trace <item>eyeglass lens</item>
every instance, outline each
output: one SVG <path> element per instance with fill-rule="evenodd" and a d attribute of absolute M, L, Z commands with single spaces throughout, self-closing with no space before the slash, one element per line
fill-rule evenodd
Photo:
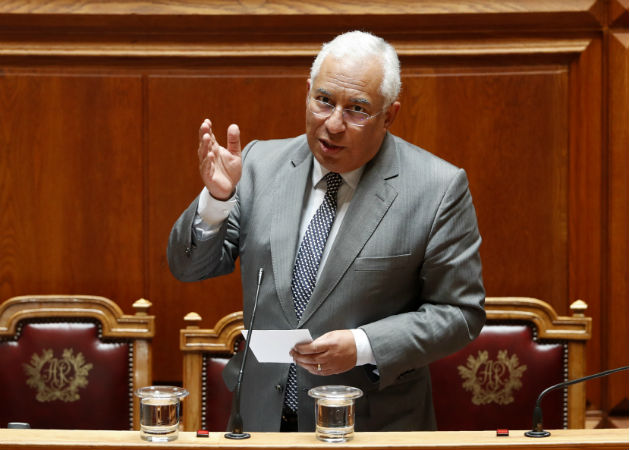
<path fill-rule="evenodd" d="M 335 111 L 335 105 L 311 98 L 311 111 L 316 115 L 323 118 L 327 118 Z M 362 126 L 366 120 L 370 117 L 367 113 L 344 108 L 343 110 L 343 118 L 350 124 Z"/>

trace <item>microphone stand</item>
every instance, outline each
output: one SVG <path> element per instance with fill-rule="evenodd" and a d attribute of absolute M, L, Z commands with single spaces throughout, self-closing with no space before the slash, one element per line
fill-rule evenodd
<path fill-rule="evenodd" d="M 543 390 L 539 396 L 536 402 L 533 414 L 533 429 L 524 433 L 526 437 L 545 437 L 550 436 L 550 432 L 544 430 L 542 424 L 542 412 L 541 403 L 543 396 L 549 392 L 558 388 L 567 386 L 592 379 L 606 376 L 619 371 L 628 370 L 629 366 L 624 366 L 584 377 L 569 381 L 556 384 Z"/>
<path fill-rule="evenodd" d="M 258 300 L 260 287 L 262 282 L 263 274 L 263 270 L 261 267 L 258 272 L 257 288 L 256 291 L 255 300 L 252 312 L 248 334 L 245 340 L 245 346 L 242 360 L 234 393 L 232 409 L 232 414 L 230 422 L 232 425 L 232 431 L 225 434 L 224 437 L 230 439 L 245 439 L 250 438 L 251 434 L 243 432 L 243 421 L 240 412 L 240 400 L 241 388 L 245 364 L 249 349 L 249 345 L 252 337 L 254 321 Z"/>

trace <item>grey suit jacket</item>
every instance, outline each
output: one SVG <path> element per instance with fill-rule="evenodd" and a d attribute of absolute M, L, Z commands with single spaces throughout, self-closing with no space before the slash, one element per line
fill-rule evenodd
<path fill-rule="evenodd" d="M 362 328 L 368 336 L 378 367 L 378 377 L 371 366 L 360 366 L 340 375 L 314 376 L 298 366 L 300 431 L 314 431 L 314 403 L 306 392 L 314 386 L 339 384 L 359 387 L 365 395 L 356 402 L 356 427 L 357 431 L 436 429 L 428 364 L 465 346 L 478 335 L 485 321 L 483 284 L 478 250 L 481 240 L 465 172 L 429 153 L 388 133 L 378 154 L 366 166 L 306 310 L 298 323 L 290 291 L 292 269 L 297 249 L 302 206 L 313 158 L 304 135 L 292 139 L 252 142 L 243 150 L 243 173 L 237 191 L 237 204 L 215 237 L 198 243 L 190 233 L 198 202 L 197 198 L 175 223 L 169 239 L 168 260 L 172 273 L 181 281 L 194 281 L 229 273 L 240 256 L 244 301 L 244 322 L 249 325 L 259 267 L 265 269 L 254 329 L 308 328 L 315 339 L 330 330 Z M 262 364 L 248 357 L 241 395 L 242 413 L 246 431 L 278 431 L 288 369 L 288 364 Z M 232 389 L 241 360 L 238 354 L 229 363 L 223 377 Z"/>

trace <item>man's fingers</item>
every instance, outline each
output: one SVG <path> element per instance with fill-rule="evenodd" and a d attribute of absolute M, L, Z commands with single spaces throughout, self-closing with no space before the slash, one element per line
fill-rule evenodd
<path fill-rule="evenodd" d="M 212 125 L 209 119 L 205 119 L 202 123 L 199 129 L 199 139 L 198 156 L 200 161 L 204 160 L 212 149 L 219 146 L 215 136 L 212 131 Z M 240 130 L 236 124 L 233 124 L 228 127 L 227 134 L 227 150 L 233 154 L 240 154 L 241 149 L 240 138 Z"/>
<path fill-rule="evenodd" d="M 210 145 L 211 135 L 207 133 L 206 133 L 200 137 L 200 141 L 198 149 L 198 155 L 199 161 L 203 161 L 207 156 L 209 151 L 210 151 Z"/>
<path fill-rule="evenodd" d="M 295 362 L 312 373 L 319 375 L 330 375 L 347 371 L 356 365 L 356 345 L 353 333 L 349 330 L 334 330 L 323 335 L 308 344 L 296 344 L 290 353 Z"/>
<path fill-rule="evenodd" d="M 232 124 L 228 127 L 227 134 L 227 148 L 230 153 L 235 154 L 239 154 L 241 150 L 240 137 L 240 132 L 239 128 L 236 124 Z"/>
<path fill-rule="evenodd" d="M 209 132 L 211 128 L 211 124 L 210 120 L 206 118 L 202 123 L 200 126 L 199 131 L 199 138 L 200 142 L 204 134 Z"/>
<path fill-rule="evenodd" d="M 304 355 L 309 355 L 321 353 L 327 350 L 325 346 L 319 345 L 314 341 L 312 343 L 302 344 L 296 344 L 294 348 L 297 353 Z"/>

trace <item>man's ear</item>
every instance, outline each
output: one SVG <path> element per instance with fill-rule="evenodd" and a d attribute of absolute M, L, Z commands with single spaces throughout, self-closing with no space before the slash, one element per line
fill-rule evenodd
<path fill-rule="evenodd" d="M 387 109 L 385 113 L 385 118 L 384 127 L 387 128 L 391 127 L 397 115 L 401 105 L 400 102 L 396 101 L 390 105 Z"/>

